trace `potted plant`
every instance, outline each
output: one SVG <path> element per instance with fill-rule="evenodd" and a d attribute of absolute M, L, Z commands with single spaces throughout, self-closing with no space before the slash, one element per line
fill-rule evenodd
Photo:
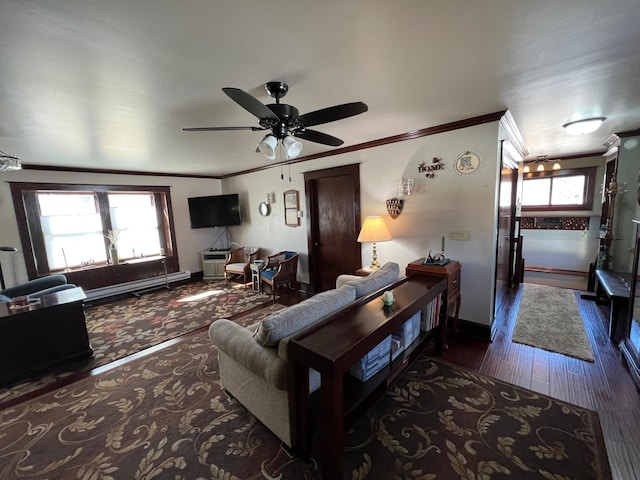
<path fill-rule="evenodd" d="M 104 236 L 110 241 L 109 250 L 109 256 L 111 263 L 115 265 L 119 263 L 119 259 L 117 247 L 117 243 L 119 238 L 120 232 L 119 230 L 108 230 L 108 234 Z"/>

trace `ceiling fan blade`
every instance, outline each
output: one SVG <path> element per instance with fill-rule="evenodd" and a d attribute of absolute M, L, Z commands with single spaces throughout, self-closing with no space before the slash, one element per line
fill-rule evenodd
<path fill-rule="evenodd" d="M 298 117 L 298 120 L 305 126 L 312 126 L 327 123 L 346 118 L 366 112 L 368 108 L 366 104 L 362 102 L 353 102 L 350 103 L 329 107 L 304 114 Z"/>
<path fill-rule="evenodd" d="M 317 131 L 313 130 L 306 129 L 304 130 L 296 130 L 291 132 L 294 136 L 313 142 L 331 146 L 338 146 L 343 145 L 344 141 L 336 137 Z"/>
<path fill-rule="evenodd" d="M 246 126 L 248 127 L 193 127 L 183 128 L 183 131 L 247 131 L 245 130 L 254 131 L 258 131 L 263 130 L 266 128 L 251 126 L 252 127 Z"/>
<path fill-rule="evenodd" d="M 227 87 L 222 88 L 223 92 L 229 96 L 233 100 L 242 107 L 258 118 L 261 119 L 269 119 L 279 121 L 279 119 L 268 107 L 251 95 L 238 88 Z"/>

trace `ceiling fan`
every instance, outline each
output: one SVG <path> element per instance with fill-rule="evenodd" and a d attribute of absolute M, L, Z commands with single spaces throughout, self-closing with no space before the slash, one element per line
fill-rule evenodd
<path fill-rule="evenodd" d="M 313 142 L 331 146 L 341 146 L 345 141 L 335 137 L 306 127 L 323 124 L 346 118 L 366 112 L 368 108 L 364 102 L 353 102 L 325 108 L 300 115 L 298 109 L 291 105 L 280 103 L 280 99 L 286 95 L 289 87 L 286 83 L 273 81 L 265 84 L 265 89 L 270 96 L 275 99 L 275 103 L 265 105 L 253 96 L 240 89 L 231 87 L 222 88 L 223 92 L 243 108 L 258 118 L 258 126 L 236 127 L 201 127 L 183 128 L 184 131 L 223 131 L 246 130 L 252 131 L 271 130 L 271 133 L 266 135 L 258 145 L 256 151 L 260 151 L 269 159 L 274 159 L 277 146 L 279 141 L 283 146 L 288 158 L 294 158 L 302 151 L 302 144 L 293 137 L 296 137 Z"/>

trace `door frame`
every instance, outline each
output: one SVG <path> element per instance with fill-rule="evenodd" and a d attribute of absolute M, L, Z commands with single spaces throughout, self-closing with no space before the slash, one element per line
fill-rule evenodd
<path fill-rule="evenodd" d="M 515 236 L 516 219 L 518 215 L 517 208 L 518 189 L 521 183 L 521 175 L 519 167 L 519 161 L 522 157 L 508 139 L 505 139 L 500 142 L 500 157 L 498 189 L 498 199 L 501 198 L 503 171 L 509 168 L 512 188 L 509 205 L 508 204 L 510 221 L 509 228 L 508 254 L 507 269 L 508 273 L 507 278 L 507 291 L 512 287 L 512 273 L 515 262 Z M 500 216 L 501 206 L 499 199 L 496 214 L 496 243 L 494 271 L 493 273 L 494 281 L 492 305 L 492 319 L 491 317 L 492 332 L 491 336 L 493 339 L 493 325 L 498 312 L 498 306 L 502 304 L 497 297 L 502 292 L 498 292 L 498 278 L 500 235 Z"/>

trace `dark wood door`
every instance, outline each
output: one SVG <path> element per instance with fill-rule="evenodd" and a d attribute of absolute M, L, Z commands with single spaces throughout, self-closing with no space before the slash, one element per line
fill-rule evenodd
<path fill-rule="evenodd" d="M 323 170 L 305 173 L 305 185 L 308 214 L 310 228 L 308 233 L 310 277 L 314 291 L 322 291 L 334 288 L 337 276 L 344 273 L 354 274 L 357 269 L 361 267 L 361 249 L 357 239 L 360 227 L 360 208 L 359 165 L 350 165 Z"/>

